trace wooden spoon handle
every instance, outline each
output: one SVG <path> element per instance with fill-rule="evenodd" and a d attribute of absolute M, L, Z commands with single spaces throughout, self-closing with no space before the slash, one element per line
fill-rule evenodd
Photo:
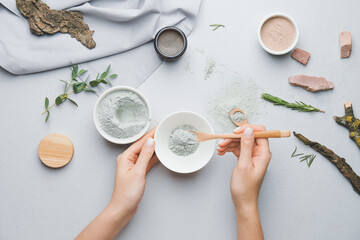
<path fill-rule="evenodd" d="M 277 138 L 290 137 L 290 135 L 291 135 L 289 130 L 274 130 L 272 131 L 268 131 L 254 132 L 254 138 Z M 213 139 L 221 138 L 228 139 L 234 139 L 241 138 L 242 136 L 242 134 L 214 134 L 213 137 L 214 137 Z"/>

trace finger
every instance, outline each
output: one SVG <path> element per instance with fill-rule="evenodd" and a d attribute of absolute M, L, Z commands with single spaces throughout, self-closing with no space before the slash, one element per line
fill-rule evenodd
<path fill-rule="evenodd" d="M 147 140 L 149 138 L 153 138 L 156 130 L 156 127 L 154 127 L 154 128 L 137 141 L 130 146 L 124 153 L 129 154 L 129 153 L 138 154 L 141 152 L 143 146 Z"/>
<path fill-rule="evenodd" d="M 253 165 L 252 160 L 252 155 L 254 143 L 254 139 L 253 130 L 252 128 L 246 128 L 244 131 L 244 132 L 241 139 L 241 148 L 239 160 L 238 164 L 244 166 L 249 166 Z"/>
<path fill-rule="evenodd" d="M 219 147 L 224 147 L 233 142 L 233 139 L 224 139 L 222 140 L 218 143 Z"/>
<path fill-rule="evenodd" d="M 218 151 L 218 153 L 223 153 L 224 151 L 224 153 L 228 152 L 239 153 L 239 151 L 240 153 L 239 148 L 235 147 L 230 147 L 232 148 L 223 149 L 225 150 Z"/>
<path fill-rule="evenodd" d="M 266 130 L 265 126 L 261 125 L 247 124 L 245 124 L 239 127 L 234 130 L 234 133 L 238 134 L 244 131 L 245 128 L 252 128 L 254 132 L 259 131 L 266 131 Z M 259 139 L 255 139 L 256 144 L 262 146 L 260 147 L 265 147 L 269 148 L 269 144 L 268 139 L 264 138 L 257 138 Z"/>
<path fill-rule="evenodd" d="M 239 144 L 240 146 L 239 142 L 236 142 L 232 143 L 224 147 L 220 147 L 216 149 L 219 151 L 222 151 L 228 148 L 233 148 L 234 147 L 239 148 Z"/>
<path fill-rule="evenodd" d="M 145 174 L 151 158 L 152 158 L 153 155 L 155 150 L 155 142 L 153 138 L 148 138 L 142 148 L 137 161 L 135 165 L 135 168 L 137 168 Z"/>
<path fill-rule="evenodd" d="M 146 170 L 146 174 L 148 174 L 148 173 L 159 161 L 159 160 L 156 154 L 152 156 L 149 162 Z"/>
<path fill-rule="evenodd" d="M 265 148 L 269 149 L 269 142 L 267 138 L 257 138 L 259 139 L 255 139 L 256 144 L 259 146 L 261 147 L 259 148 Z M 258 125 L 258 127 L 260 130 L 261 131 L 266 131 L 266 127 L 262 125 Z"/>

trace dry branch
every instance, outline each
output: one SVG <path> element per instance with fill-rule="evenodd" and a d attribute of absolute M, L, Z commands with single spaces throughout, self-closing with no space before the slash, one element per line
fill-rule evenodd
<path fill-rule="evenodd" d="M 305 144 L 309 146 L 322 155 L 335 165 L 338 169 L 348 180 L 352 185 L 355 192 L 356 191 L 359 195 L 360 193 L 360 177 L 355 173 L 351 167 L 346 161 L 345 159 L 340 157 L 337 155 L 331 150 L 317 142 L 314 142 L 308 139 L 302 135 L 295 132 L 293 132 L 295 136 L 296 137 Z"/>

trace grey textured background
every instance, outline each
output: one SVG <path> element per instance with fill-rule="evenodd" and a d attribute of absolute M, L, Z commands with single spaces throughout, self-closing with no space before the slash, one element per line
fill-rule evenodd
<path fill-rule="evenodd" d="M 354 103 L 355 114 L 360 115 L 360 74 L 359 61 L 360 17 L 358 13 L 360 2 L 355 0 L 339 1 L 316 0 L 288 1 L 223 1 L 208 0 L 203 1 L 197 26 L 189 38 L 189 48 L 183 59 L 176 63 L 165 63 L 139 87 L 152 105 L 154 124 L 170 113 L 180 110 L 195 111 L 209 118 L 215 129 L 219 129 L 209 112 L 212 105 L 208 102 L 224 87 L 242 79 L 256 82 L 265 91 L 290 100 L 303 100 L 324 109 L 326 113 L 300 113 L 262 102 L 258 104 L 258 115 L 249 120 L 254 123 L 266 125 L 268 129 L 289 129 L 299 131 L 309 138 L 323 143 L 349 162 L 355 171 L 360 172 L 360 152 L 356 145 L 349 139 L 347 130 L 334 122 L 332 115 L 343 115 L 343 103 L 349 99 Z M 79 105 L 79 110 L 67 103 L 55 109 L 48 124 L 44 124 L 42 115 L 44 96 L 53 98 L 63 88 L 59 80 L 69 75 L 69 69 L 59 69 L 53 71 L 16 77 L 0 69 L 0 149 L 0 239 L 72 239 L 108 204 L 112 191 L 115 169 L 115 158 L 124 148 L 105 141 L 96 131 L 92 118 L 92 109 L 97 96 L 85 93 L 75 97 Z M 295 146 L 301 151 L 308 153 L 314 152 L 293 138 L 271 140 L 272 160 L 263 184 L 259 202 L 261 218 L 266 239 L 358 239 L 360 235 L 360 211 L 359 196 L 335 167 L 319 154 L 310 169 L 290 156 Z M 180 175 L 170 172 L 160 164 L 148 175 L 146 191 L 137 214 L 121 233 L 118 239 L 236 239 L 236 223 L 229 188 L 229 180 L 236 161 L 232 155 L 222 157 L 215 156 L 205 168 L 194 174 Z M 304 67 L 288 56 L 276 57 L 269 55 L 262 50 L 256 39 L 257 25 L 265 15 L 274 11 L 283 11 L 294 17 L 298 24 L 300 32 L 299 47 L 312 53 L 308 66 Z M 76 155 L 65 168 L 54 170 L 46 167 L 38 160 L 37 147 L 42 137 L 53 132 L 65 133 L 74 141 Z M 314 94 L 288 85 L 287 77 L 294 74 L 306 74 L 325 77 L 335 82 L 335 90 Z M 353 52 L 349 59 L 340 60 L 338 32 L 345 29 L 353 33 Z M 204 73 L 210 58 L 215 64 L 213 73 L 205 81 Z M 214 32 L 208 26 L 214 23 L 221 23 L 227 26 Z M 121 78 L 113 84 L 122 85 Z M 121 69 L 112 69 L 117 73 L 121 74 Z"/>

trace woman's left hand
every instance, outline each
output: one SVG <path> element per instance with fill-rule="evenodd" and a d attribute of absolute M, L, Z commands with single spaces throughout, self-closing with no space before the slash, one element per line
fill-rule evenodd
<path fill-rule="evenodd" d="M 145 191 L 145 177 L 148 171 L 158 162 L 158 158 L 154 155 L 155 145 L 154 139 L 153 139 L 156 128 L 154 128 L 142 138 L 133 144 L 124 152 L 117 157 L 117 164 L 114 188 L 113 194 L 110 203 L 77 237 L 76 240 L 105 240 L 114 239 L 117 235 L 135 214 L 139 203 Z"/>
<path fill-rule="evenodd" d="M 155 145 L 154 139 L 153 139 L 156 128 L 154 128 L 142 138 L 132 145 L 124 152 L 117 157 L 117 165 L 115 181 L 113 194 L 109 205 L 116 209 L 127 212 L 128 214 L 133 215 L 136 213 L 137 207 L 145 191 L 145 177 L 149 170 L 158 162 L 158 157 L 154 155 Z"/>

